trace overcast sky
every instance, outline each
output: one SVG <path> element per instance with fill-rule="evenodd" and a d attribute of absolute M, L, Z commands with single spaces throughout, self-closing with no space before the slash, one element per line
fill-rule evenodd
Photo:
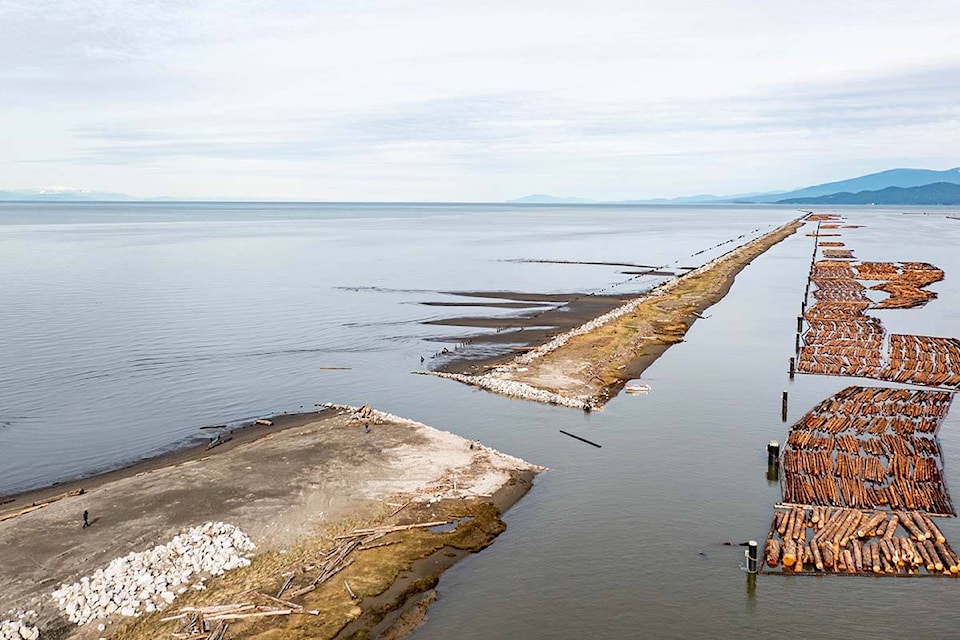
<path fill-rule="evenodd" d="M 270 1 L 179 2 L 0 0 L 0 189 L 69 187 L 153 196 L 357 200 L 501 200 L 534 193 L 614 199 L 786 189 L 901 166 L 944 169 L 960 165 L 960 1 L 865 2 L 777 1 L 476 2 Z"/>

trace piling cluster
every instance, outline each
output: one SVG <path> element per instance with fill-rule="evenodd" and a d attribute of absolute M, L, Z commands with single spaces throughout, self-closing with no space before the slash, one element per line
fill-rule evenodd
<path fill-rule="evenodd" d="M 51 594 L 70 621 L 79 625 L 117 613 L 130 618 L 164 608 L 189 587 L 200 588 L 206 577 L 220 575 L 226 571 L 250 565 L 250 561 L 245 555 L 256 548 L 251 540 L 238 528 L 222 522 L 209 522 L 178 535 L 166 544 L 141 552 L 115 559 L 106 567 L 69 585 L 63 585 Z"/>

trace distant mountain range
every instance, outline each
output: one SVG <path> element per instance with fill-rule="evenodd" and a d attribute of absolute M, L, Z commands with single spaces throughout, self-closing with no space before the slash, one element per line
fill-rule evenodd
<path fill-rule="evenodd" d="M 849 192 L 841 192 L 816 197 L 792 198 L 777 201 L 781 204 L 873 204 L 882 205 L 886 204 L 907 205 L 960 205 L 960 184 L 944 182 L 938 182 L 931 184 L 907 188 L 897 187 L 888 187 L 883 189 L 870 191 L 866 190 L 855 193 Z"/>
<path fill-rule="evenodd" d="M 0 201 L 57 201 L 66 202 L 89 201 L 131 201 L 137 199 L 127 194 L 62 188 L 53 188 L 49 189 L 0 191 Z"/>
<path fill-rule="evenodd" d="M 790 191 L 776 191 L 719 196 L 704 194 L 666 199 L 662 198 L 642 200 L 599 201 L 575 197 L 560 197 L 544 194 L 535 194 L 508 201 L 514 204 L 659 204 L 745 204 L 756 203 L 807 204 L 846 204 L 933 205 L 938 204 L 953 205 L 960 204 L 960 199 L 952 185 L 960 185 L 960 167 L 941 171 L 922 169 L 898 168 L 844 180 L 816 185 Z M 0 191 L 0 201 L 57 201 L 61 202 L 98 201 L 158 201 L 175 200 L 167 197 L 139 198 L 122 193 L 95 191 L 58 187 L 45 189 Z"/>
<path fill-rule="evenodd" d="M 943 204 L 960 204 L 946 197 L 950 194 L 942 187 L 928 190 L 925 194 L 907 191 L 912 188 L 947 184 L 960 185 L 960 168 L 939 171 L 922 169 L 898 168 L 840 181 L 821 184 L 786 192 L 777 191 L 721 196 L 707 194 L 667 199 L 609 201 L 604 204 L 713 204 L 768 203 L 810 204 L 827 202 L 812 199 L 835 195 L 839 198 L 859 197 L 864 192 L 874 193 L 891 188 L 899 189 L 885 193 L 877 200 L 866 199 L 861 203 L 890 204 L 936 204 L 929 202 L 920 202 L 913 199 L 931 198 L 935 200 L 947 199 Z M 575 198 L 561 198 L 539 194 L 513 200 L 510 203 L 563 204 L 578 204 L 599 202 Z M 837 200 L 829 203 L 838 204 L 842 203 Z"/>
<path fill-rule="evenodd" d="M 532 194 L 508 201 L 513 204 L 593 204 L 597 201 L 582 198 L 564 197 L 554 196 L 543 194 Z"/>
<path fill-rule="evenodd" d="M 866 191 L 877 191 L 893 187 L 906 189 L 939 183 L 960 184 L 960 168 L 955 168 L 944 171 L 936 171 L 921 169 L 895 169 L 867 175 L 856 178 L 813 186 L 786 193 L 778 194 L 773 201 L 791 200 L 798 198 L 811 198 L 842 193 L 856 193 Z M 771 201 L 764 198 L 765 203 Z"/>

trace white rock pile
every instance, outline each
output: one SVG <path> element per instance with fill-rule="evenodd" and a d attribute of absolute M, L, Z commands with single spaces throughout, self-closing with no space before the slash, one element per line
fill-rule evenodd
<path fill-rule="evenodd" d="M 472 375 L 438 372 L 428 372 L 437 377 L 455 380 L 506 396 L 586 410 L 595 408 L 591 401 L 568 397 L 553 392 L 547 391 L 519 381 L 503 379 L 495 374 Z"/>
<path fill-rule="evenodd" d="M 8 613 L 12 619 L 0 621 L 0 640 L 37 640 L 40 636 L 39 630 L 34 625 L 36 621 L 36 613 L 33 611 L 12 611 Z"/>
<path fill-rule="evenodd" d="M 209 522 L 176 536 L 166 544 L 141 552 L 115 559 L 107 566 L 71 585 L 63 585 L 51 594 L 69 620 L 79 625 L 118 613 L 123 616 L 134 617 L 166 607 L 193 582 L 193 588 L 203 588 L 202 581 L 208 576 L 217 576 L 229 570 L 250 565 L 250 561 L 244 554 L 255 549 L 253 542 L 236 526 L 220 522 Z"/>

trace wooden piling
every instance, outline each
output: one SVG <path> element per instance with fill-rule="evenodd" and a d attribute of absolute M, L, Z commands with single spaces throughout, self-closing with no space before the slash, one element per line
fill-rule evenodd
<path fill-rule="evenodd" d="M 779 464 L 780 446 L 779 442 L 775 440 L 770 440 L 767 446 L 768 460 L 768 464 L 773 465 Z"/>
<path fill-rule="evenodd" d="M 747 562 L 747 574 L 756 574 L 758 570 L 758 543 L 755 539 L 748 541 L 748 548 L 746 552 Z"/>
<path fill-rule="evenodd" d="M 788 404 L 788 393 L 785 389 L 782 393 L 782 421 L 785 422 L 787 421 Z"/>

